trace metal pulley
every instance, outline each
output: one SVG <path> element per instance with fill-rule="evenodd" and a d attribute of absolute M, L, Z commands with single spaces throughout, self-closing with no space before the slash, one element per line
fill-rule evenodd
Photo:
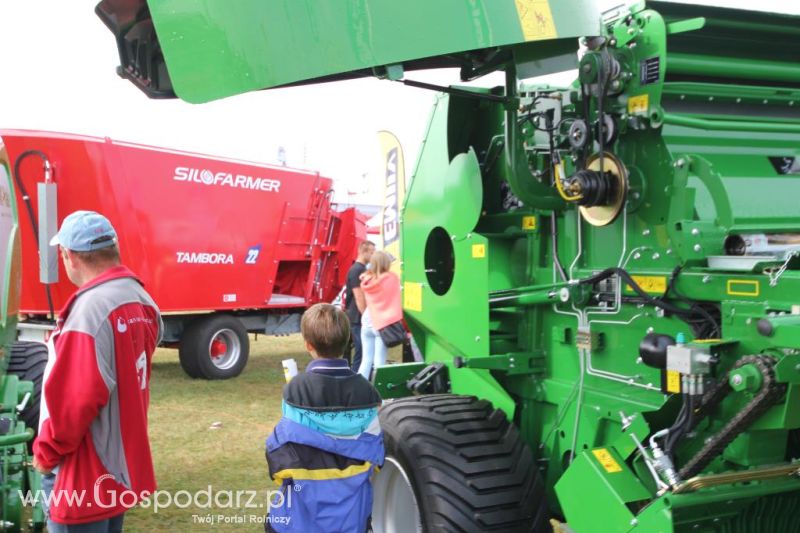
<path fill-rule="evenodd" d="M 606 147 L 610 146 L 616 139 L 618 131 L 617 125 L 612 115 L 604 113 L 602 116 L 602 130 L 604 135 L 603 140 Z M 595 124 L 595 138 L 600 139 L 600 126 L 601 122 L 599 119 Z"/>
<path fill-rule="evenodd" d="M 623 209 L 628 191 L 628 173 L 623 163 L 611 153 L 605 152 L 601 159 L 599 152 L 588 157 L 586 168 L 570 177 L 568 181 L 568 189 L 574 194 L 580 194 L 579 207 L 581 214 L 586 221 L 595 226 L 604 226 L 612 223 Z"/>
<path fill-rule="evenodd" d="M 569 128 L 567 136 L 570 146 L 575 150 L 581 150 L 589 143 L 590 137 L 590 129 L 585 120 L 581 119 L 577 119 L 572 122 Z M 602 117 L 602 123 L 603 141 L 605 146 L 610 146 L 616 139 L 618 131 L 616 122 L 611 115 L 604 113 Z M 592 124 L 592 136 L 595 140 L 600 138 L 600 119 Z"/>
<path fill-rule="evenodd" d="M 586 145 L 589 138 L 589 129 L 585 121 L 581 119 L 573 121 L 569 129 L 568 135 L 568 139 L 571 147 L 576 150 L 582 150 Z"/>

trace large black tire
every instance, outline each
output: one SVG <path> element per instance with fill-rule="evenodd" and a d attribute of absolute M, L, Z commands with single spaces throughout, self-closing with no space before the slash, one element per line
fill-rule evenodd
<path fill-rule="evenodd" d="M 38 342 L 17 342 L 12 345 L 11 357 L 8 366 L 8 373 L 18 376 L 22 380 L 33 382 L 33 392 L 28 401 L 26 408 L 21 412 L 20 417 L 25 423 L 28 428 L 38 431 L 43 376 L 48 357 L 48 350 L 46 345 Z"/>
<path fill-rule="evenodd" d="M 395 469 L 399 466 L 412 489 L 419 513 L 418 519 L 424 532 L 476 532 L 480 531 L 537 532 L 549 531 L 547 522 L 548 516 L 544 486 L 528 445 L 522 440 L 516 427 L 508 421 L 504 413 L 494 408 L 490 402 L 473 397 L 442 394 L 406 398 L 390 402 L 381 409 L 380 419 L 384 434 L 388 466 Z M 385 526 L 381 521 L 387 518 L 385 510 L 381 513 L 377 508 L 382 496 L 376 493 L 373 511 L 373 525 L 376 533 L 400 530 L 394 525 Z M 376 492 L 381 491 L 380 482 L 376 479 Z"/>
<path fill-rule="evenodd" d="M 187 326 L 183 333 L 179 347 L 179 357 L 182 368 L 191 378 L 200 378 L 212 380 L 233 378 L 239 375 L 246 366 L 249 355 L 249 337 L 247 331 L 239 319 L 230 315 L 218 314 L 196 319 Z M 224 355 L 218 355 L 215 351 L 215 343 L 220 341 L 224 344 L 226 351 Z"/>

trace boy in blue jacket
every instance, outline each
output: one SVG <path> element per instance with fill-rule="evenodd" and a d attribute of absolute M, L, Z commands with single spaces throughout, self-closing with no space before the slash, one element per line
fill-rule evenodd
<path fill-rule="evenodd" d="M 265 524 L 265 531 L 288 532 L 364 533 L 369 525 L 372 503 L 372 476 L 384 463 L 384 449 L 378 414 L 381 398 L 370 382 L 351 370 L 347 362 L 342 356 L 349 340 L 350 324 L 345 314 L 334 305 L 316 304 L 307 310 L 302 317 L 301 330 L 306 348 L 313 358 L 306 371 L 293 378 L 284 389 L 282 407 L 283 416 L 266 442 L 266 456 L 271 478 L 281 485 L 281 496 L 273 498 Z"/>

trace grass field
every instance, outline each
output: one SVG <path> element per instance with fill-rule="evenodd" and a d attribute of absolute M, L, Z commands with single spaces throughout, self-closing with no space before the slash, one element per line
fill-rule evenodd
<path fill-rule="evenodd" d="M 167 509 L 137 508 L 126 514 L 125 531 L 226 531 L 226 530 L 263 531 L 263 524 L 249 523 L 251 518 L 264 515 L 263 508 L 244 509 L 235 505 L 235 497 L 229 509 L 227 491 L 259 491 L 252 505 L 261 505 L 266 501 L 267 490 L 275 488 L 269 479 L 264 456 L 264 440 L 280 417 L 280 400 L 284 379 L 280 360 L 294 357 L 302 369 L 310 359 L 303 349 L 299 335 L 276 338 L 259 336 L 259 340 L 251 343 L 250 359 L 246 369 L 238 378 L 224 381 L 191 380 L 183 372 L 178 362 L 177 350 L 159 349 L 153 361 L 149 433 L 159 488 L 175 496 L 179 491 L 206 491 L 210 485 L 220 507 L 212 503 L 211 508 L 179 507 L 174 504 Z M 230 520 L 238 516 L 245 524 L 219 523 L 218 514 Z M 186 494 L 178 495 L 178 503 L 183 507 L 186 502 Z M 215 523 L 199 523 L 199 519 L 211 516 Z M 247 505 L 248 496 L 241 496 L 241 506 Z M 199 498 L 201 505 L 205 507 L 204 496 Z"/>
<path fill-rule="evenodd" d="M 135 508 L 126 514 L 124 531 L 137 532 L 164 531 L 263 531 L 263 524 L 250 522 L 265 514 L 262 508 L 245 508 L 251 492 L 243 492 L 238 507 L 234 500 L 230 506 L 227 495 L 239 491 L 258 491 L 251 503 L 256 506 L 265 504 L 268 490 L 276 488 L 268 478 L 264 452 L 264 441 L 280 417 L 280 400 L 284 381 L 281 359 L 295 358 L 301 370 L 311 359 L 304 351 L 299 334 L 287 337 L 262 337 L 251 344 L 250 360 L 244 372 L 235 379 L 223 381 L 192 380 L 182 373 L 175 350 L 159 349 L 153 361 L 149 431 L 159 490 L 167 491 L 177 498 L 180 507 L 174 504 L 155 513 L 153 506 Z M 185 506 L 188 495 L 177 491 L 208 491 L 209 485 L 220 506 L 213 503 L 206 509 L 204 494 L 198 499 L 203 507 Z M 390 359 L 399 358 L 398 348 L 390 352 Z M 212 518 L 214 523 L 200 522 Z"/>

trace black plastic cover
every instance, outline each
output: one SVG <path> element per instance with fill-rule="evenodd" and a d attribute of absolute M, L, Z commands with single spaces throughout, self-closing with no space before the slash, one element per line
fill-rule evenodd
<path fill-rule="evenodd" d="M 645 364 L 651 367 L 661 369 L 666 369 L 667 361 L 667 348 L 676 344 L 675 338 L 669 335 L 653 333 L 649 333 L 643 339 L 640 344 L 639 350 L 640 356 Z"/>

